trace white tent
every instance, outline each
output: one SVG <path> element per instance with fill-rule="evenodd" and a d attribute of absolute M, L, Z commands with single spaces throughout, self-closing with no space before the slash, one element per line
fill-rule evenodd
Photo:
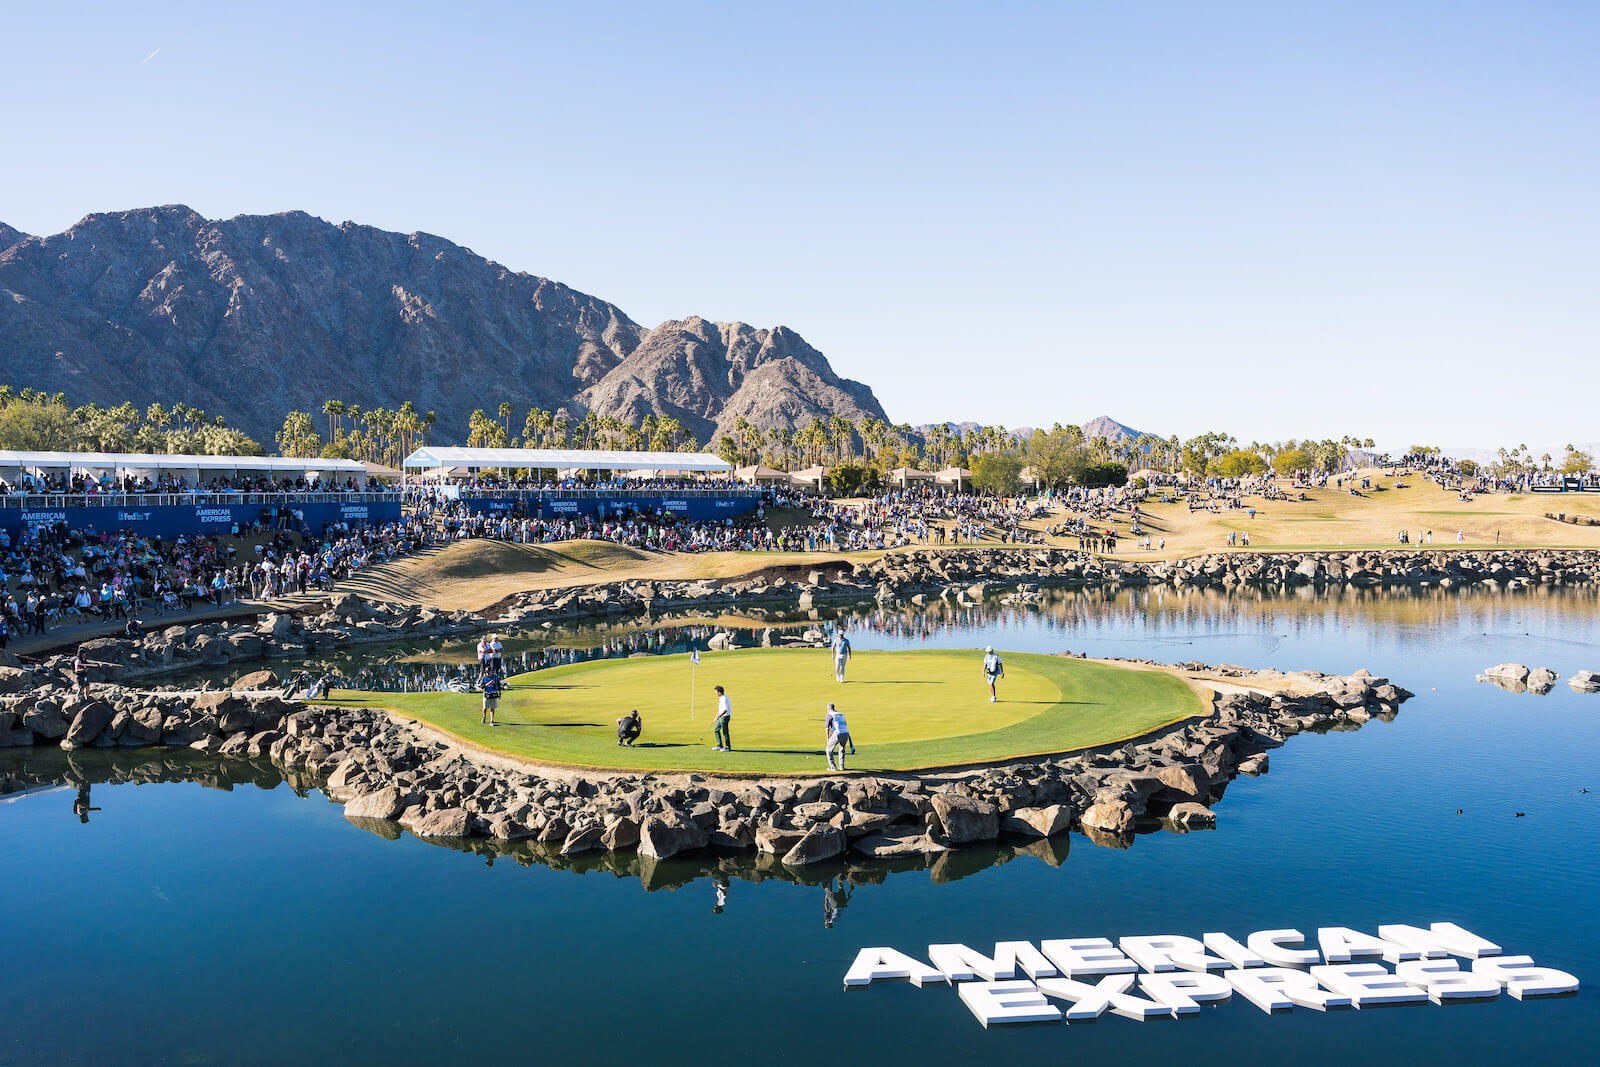
<path fill-rule="evenodd" d="M 313 479 L 319 474 L 360 477 L 365 473 L 360 461 L 338 459 L 295 459 L 283 457 L 232 456 L 0 450 L 0 477 L 14 485 L 23 473 L 104 476 L 121 477 L 125 475 L 154 476 L 163 473 L 177 474 L 195 483 L 206 478 L 242 473 L 292 475 Z"/>
<path fill-rule="evenodd" d="M 403 461 L 402 469 L 437 473 L 446 468 L 495 469 L 551 469 L 559 471 L 579 471 L 590 470 L 640 474 L 662 472 L 728 474 L 733 471 L 733 465 L 711 454 L 681 452 L 487 448 L 428 446 L 416 450 Z"/>

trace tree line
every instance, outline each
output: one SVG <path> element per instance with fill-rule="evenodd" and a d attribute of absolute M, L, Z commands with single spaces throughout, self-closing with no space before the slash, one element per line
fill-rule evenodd
<path fill-rule="evenodd" d="M 228 427 L 223 416 L 210 416 L 197 407 L 180 403 L 153 403 L 141 409 L 128 401 L 110 408 L 92 403 L 73 407 L 66 395 L 0 385 L 0 448 L 12 450 L 212 455 L 262 455 L 262 446 L 238 430 Z"/>

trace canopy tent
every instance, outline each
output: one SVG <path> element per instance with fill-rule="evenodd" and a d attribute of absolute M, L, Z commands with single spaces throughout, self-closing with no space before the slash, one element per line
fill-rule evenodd
<path fill-rule="evenodd" d="M 0 477 L 14 485 L 24 473 L 39 475 L 55 474 L 123 477 L 129 475 L 153 477 L 163 473 L 179 475 L 195 483 L 214 477 L 239 474 L 268 474 L 300 476 L 312 481 L 320 474 L 343 476 L 364 476 L 364 466 L 357 461 L 338 459 L 295 459 L 283 457 L 237 456 L 0 450 Z"/>
<path fill-rule="evenodd" d="M 687 452 L 488 448 L 426 446 L 406 457 L 402 464 L 403 471 L 419 470 L 437 475 L 447 468 L 490 469 L 548 469 L 560 471 L 602 471 L 639 474 L 651 474 L 660 472 L 722 474 L 732 474 L 733 465 L 713 455 Z"/>
<path fill-rule="evenodd" d="M 362 466 L 367 477 L 385 480 L 399 479 L 403 474 L 400 470 L 383 464 L 363 461 Z"/>
<path fill-rule="evenodd" d="M 762 465 L 753 465 L 736 468 L 734 474 L 736 479 L 747 484 L 780 483 L 788 483 L 790 479 L 790 474 Z"/>
<path fill-rule="evenodd" d="M 908 488 L 913 482 L 930 481 L 936 478 L 935 474 L 907 467 L 898 467 L 888 472 L 886 477 L 889 482 L 902 488 Z"/>
<path fill-rule="evenodd" d="M 955 467 L 948 467 L 935 474 L 936 479 L 942 484 L 958 486 L 958 488 L 970 483 L 973 476 L 970 469 Z"/>

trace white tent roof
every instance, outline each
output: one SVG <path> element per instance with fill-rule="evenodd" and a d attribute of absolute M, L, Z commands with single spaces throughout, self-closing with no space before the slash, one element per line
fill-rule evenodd
<path fill-rule="evenodd" d="M 733 470 L 732 464 L 715 456 L 703 453 L 675 452 L 489 448 L 428 446 L 416 450 L 404 460 L 403 467 L 409 469 L 447 467 L 555 469 L 561 470 L 664 471 L 727 473 Z"/>
<path fill-rule="evenodd" d="M 0 469 L 110 471 L 150 471 L 173 470 L 198 471 L 272 471 L 298 473 L 323 472 L 359 475 L 364 473 L 363 463 L 341 459 L 297 459 L 282 457 L 192 455 L 0 450 Z"/>

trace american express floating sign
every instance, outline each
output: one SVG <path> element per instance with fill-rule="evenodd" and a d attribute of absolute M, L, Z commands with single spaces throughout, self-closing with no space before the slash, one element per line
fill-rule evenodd
<path fill-rule="evenodd" d="M 1503 955 L 1497 945 L 1450 922 L 1434 922 L 1430 926 L 1384 925 L 1374 935 L 1343 927 L 1319 928 L 1313 945 L 1296 929 L 1261 930 L 1239 939 L 1224 933 L 1206 933 L 1201 938 L 1164 934 L 1110 939 L 1099 937 L 996 943 L 990 955 L 961 944 L 928 945 L 927 962 L 891 948 L 862 948 L 843 980 L 847 990 L 886 981 L 908 981 L 914 986 L 955 985 L 960 1000 L 983 1025 L 1089 1022 L 1109 1013 L 1131 1019 L 1180 1018 L 1238 995 L 1267 1013 L 1488 1000 L 1507 993 L 1518 999 L 1576 993 L 1579 980 L 1567 972 L 1539 965 L 1526 955 Z"/>

